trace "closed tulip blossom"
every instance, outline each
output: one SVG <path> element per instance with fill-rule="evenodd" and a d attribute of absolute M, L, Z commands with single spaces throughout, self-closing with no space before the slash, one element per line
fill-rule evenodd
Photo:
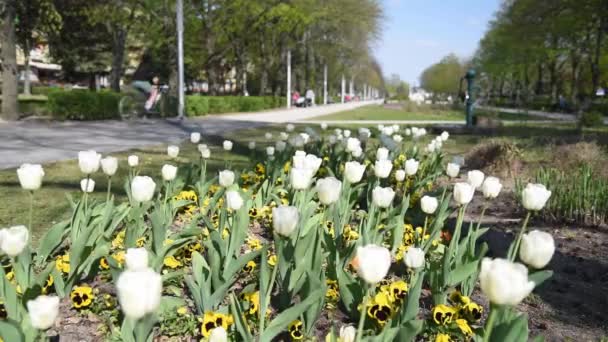
<path fill-rule="evenodd" d="M 443 141 L 447 141 L 449 137 L 449 133 L 447 131 L 443 131 L 440 136 L 441 140 Z"/>
<path fill-rule="evenodd" d="M 226 330 L 221 326 L 220 326 L 211 330 L 209 337 L 209 342 L 227 342 L 228 340 L 228 336 Z"/>
<path fill-rule="evenodd" d="M 156 185 L 154 181 L 150 177 L 146 176 L 137 176 L 132 179 L 131 185 L 131 196 L 133 197 L 134 201 L 139 203 L 144 202 L 150 201 L 153 197 Z"/>
<path fill-rule="evenodd" d="M 285 132 L 280 132 L 279 137 L 280 140 L 283 141 L 287 141 L 289 138 L 289 134 Z"/>
<path fill-rule="evenodd" d="M 272 220 L 273 228 L 277 234 L 287 237 L 291 235 L 296 228 L 298 223 L 299 217 L 298 209 L 293 206 L 281 206 L 272 209 Z"/>
<path fill-rule="evenodd" d="M 482 191 L 485 197 L 489 199 L 491 199 L 496 198 L 499 194 L 502 188 L 502 184 L 501 184 L 499 179 L 495 177 L 487 177 L 482 185 Z"/>
<path fill-rule="evenodd" d="M 433 214 L 436 210 L 438 206 L 438 202 L 437 198 L 428 196 L 423 196 L 420 201 L 421 205 L 421 208 L 423 212 L 429 215 Z"/>
<path fill-rule="evenodd" d="M 287 144 L 283 141 L 277 141 L 275 145 L 276 150 L 280 152 L 284 151 L 286 148 Z"/>
<path fill-rule="evenodd" d="M 395 195 L 395 193 L 393 189 L 389 187 L 384 187 L 376 186 L 372 192 L 372 200 L 373 204 L 381 208 L 386 208 L 391 205 Z"/>
<path fill-rule="evenodd" d="M 374 172 L 377 178 L 386 178 L 389 176 L 393 166 L 393 163 L 389 160 L 384 159 L 380 160 L 377 160 L 374 165 Z"/>
<path fill-rule="evenodd" d="M 78 154 L 78 161 L 80 169 L 83 174 L 89 175 L 98 171 L 100 167 L 101 159 L 101 154 L 98 153 L 92 150 L 87 151 L 80 151 Z"/>
<path fill-rule="evenodd" d="M 314 173 L 313 174 L 317 172 L 319 169 L 322 163 L 322 158 L 320 158 L 312 154 L 307 154 L 304 160 L 304 167 L 310 170 Z"/>
<path fill-rule="evenodd" d="M 177 158 L 180 150 L 179 147 L 174 145 L 171 145 L 167 147 L 167 153 L 170 158 Z"/>
<path fill-rule="evenodd" d="M 235 176 L 234 172 L 233 172 L 229 170 L 224 170 L 219 172 L 219 184 L 224 187 L 228 187 L 234 184 Z"/>
<path fill-rule="evenodd" d="M 468 183 L 461 183 L 463 182 L 454 184 L 454 190 L 453 197 L 457 204 L 461 205 L 468 204 L 472 200 L 474 193 L 474 188 Z"/>
<path fill-rule="evenodd" d="M 361 148 L 361 143 L 359 139 L 355 138 L 348 138 L 346 142 L 346 151 L 349 152 L 353 153 L 352 152 Z"/>
<path fill-rule="evenodd" d="M 424 267 L 425 263 L 425 254 L 423 250 L 419 248 L 415 247 L 409 247 L 406 252 L 404 256 L 404 262 L 409 268 L 416 269 Z"/>
<path fill-rule="evenodd" d="M 272 133 L 268 132 L 266 132 L 265 135 L 265 139 L 270 140 L 274 137 L 273 136 Z"/>
<path fill-rule="evenodd" d="M 371 285 L 375 285 L 386 277 L 391 264 L 391 257 L 390 252 L 387 248 L 372 244 L 371 244 L 357 248 L 356 255 L 352 263 L 360 277 L 367 283 Z"/>
<path fill-rule="evenodd" d="M 14 226 L 9 228 L 5 228 L 0 230 L 0 248 L 2 252 L 10 257 L 15 257 L 22 253 L 28 243 L 29 239 L 29 232 L 27 228 L 22 225 Z"/>
<path fill-rule="evenodd" d="M 551 191 L 547 190 L 545 186 L 541 184 L 535 184 L 529 183 L 523 191 L 522 194 L 522 200 L 524 208 L 531 211 L 538 211 L 543 209 L 549 199 L 551 195 Z"/>
<path fill-rule="evenodd" d="M 535 282 L 528 280 L 528 269 L 523 265 L 519 263 L 514 263 L 505 259 L 497 259 L 483 258 L 481 265 L 481 270 L 479 276 L 481 290 L 493 304 L 502 305 L 510 305 L 514 306 L 518 304 L 531 293 L 535 286 Z"/>
<path fill-rule="evenodd" d="M 144 248 L 128 248 L 125 254 L 125 261 L 127 270 L 134 271 L 140 271 L 144 270 L 148 268 L 148 251 Z"/>
<path fill-rule="evenodd" d="M 414 159 L 407 159 L 405 163 L 405 170 L 408 176 L 412 176 L 416 174 L 419 166 L 419 162 Z"/>
<path fill-rule="evenodd" d="M 467 182 L 476 189 L 479 189 L 482 185 L 485 177 L 484 173 L 478 170 L 473 170 L 468 172 L 467 177 Z"/>
<path fill-rule="evenodd" d="M 226 151 L 231 151 L 233 147 L 233 142 L 229 140 L 224 140 L 223 143 L 223 149 Z"/>
<path fill-rule="evenodd" d="M 21 187 L 25 190 L 32 191 L 40 189 L 42 181 L 42 179 L 45 174 L 43 169 L 41 165 L 37 164 L 23 164 L 17 169 L 17 173 L 18 177 Z"/>
<path fill-rule="evenodd" d="M 198 144 L 197 147 L 198 151 L 201 152 L 204 150 L 208 149 L 208 145 L 206 144 Z"/>
<path fill-rule="evenodd" d="M 250 150 L 254 150 L 256 147 L 256 143 L 255 141 L 251 141 L 248 143 L 248 147 Z"/>
<path fill-rule="evenodd" d="M 242 198 L 238 192 L 233 190 L 231 190 L 226 192 L 226 201 L 228 209 L 237 210 L 241 208 L 244 202 Z"/>
<path fill-rule="evenodd" d="M 32 300 L 28 300 L 26 305 L 31 326 L 39 330 L 47 330 L 53 326 L 59 314 L 59 305 L 60 301 L 58 296 L 51 296 L 41 295 Z"/>
<path fill-rule="evenodd" d="M 396 134 L 392 136 L 392 139 L 397 143 L 401 143 L 403 141 L 403 137 L 400 135 Z"/>
<path fill-rule="evenodd" d="M 377 149 L 377 153 L 376 154 L 377 160 L 384 160 L 388 159 L 389 154 L 389 150 L 387 148 L 381 147 Z"/>
<path fill-rule="evenodd" d="M 519 256 L 522 261 L 528 265 L 537 269 L 542 269 L 549 263 L 555 251 L 555 245 L 554 240 L 551 234 L 537 230 L 535 230 L 522 236 L 519 252 Z"/>
<path fill-rule="evenodd" d="M 446 173 L 449 177 L 454 178 L 458 177 L 460 171 L 460 167 L 458 164 L 452 163 L 448 163 L 446 170 Z"/>
<path fill-rule="evenodd" d="M 344 137 L 349 138 L 351 135 L 351 131 L 349 130 L 344 130 L 343 133 Z"/>
<path fill-rule="evenodd" d="M 354 342 L 355 340 L 357 331 L 355 327 L 351 325 L 341 326 L 339 333 L 339 342 Z"/>
<path fill-rule="evenodd" d="M 362 148 L 360 147 L 358 147 L 358 148 L 351 152 L 351 155 L 355 158 L 360 158 L 362 156 L 363 152 Z"/>
<path fill-rule="evenodd" d="M 395 171 L 395 179 L 399 182 L 401 182 L 405 180 L 406 175 L 406 171 L 401 169 Z"/>
<path fill-rule="evenodd" d="M 149 268 L 146 269 L 134 271 L 128 270 L 123 271 L 118 278 L 116 285 L 120 307 L 125 316 L 135 320 L 141 319 L 147 314 L 151 314 L 156 312 L 160 305 L 162 290 L 162 276 Z"/>
<path fill-rule="evenodd" d="M 268 146 L 266 149 L 266 154 L 269 156 L 274 156 L 275 152 L 275 147 L 271 146 Z"/>
<path fill-rule="evenodd" d="M 205 159 L 209 159 L 211 154 L 211 153 L 210 149 L 205 149 L 200 151 L 201 155 L 202 158 Z"/>
<path fill-rule="evenodd" d="M 137 167 L 139 164 L 139 160 L 138 156 L 134 155 L 130 155 L 127 160 L 129 166 L 133 168 L 133 167 Z"/>
<path fill-rule="evenodd" d="M 118 159 L 114 157 L 109 156 L 102 159 L 101 160 L 101 166 L 103 173 L 109 177 L 114 176 L 117 170 L 118 166 Z"/>
<path fill-rule="evenodd" d="M 172 181 L 176 178 L 177 172 L 177 167 L 172 165 L 167 164 L 162 167 L 161 172 L 163 180 L 168 181 Z"/>
<path fill-rule="evenodd" d="M 290 179 L 292 188 L 296 190 L 305 190 L 309 188 L 312 181 L 313 174 L 311 170 L 303 168 L 292 168 L 290 172 Z"/>
<path fill-rule="evenodd" d="M 320 126 L 322 130 L 326 130 L 328 128 L 328 124 L 326 122 L 322 122 L 320 125 Z"/>
<path fill-rule="evenodd" d="M 365 171 L 366 167 L 365 165 L 355 161 L 345 162 L 344 178 L 349 182 L 354 184 L 360 182 Z"/>
<path fill-rule="evenodd" d="M 198 144 L 200 142 L 201 138 L 201 134 L 198 132 L 192 132 L 190 135 L 190 139 L 191 143 L 196 144 Z"/>
<path fill-rule="evenodd" d="M 292 124 L 287 124 L 286 127 L 286 131 L 289 132 L 293 132 L 295 128 L 296 127 Z"/>
<path fill-rule="evenodd" d="M 80 183 L 81 189 L 82 192 L 87 193 L 92 193 L 94 190 L 95 185 L 95 181 L 94 180 L 89 178 L 84 178 L 86 179 L 82 179 Z"/>
<path fill-rule="evenodd" d="M 339 199 L 341 188 L 343 183 L 337 179 L 333 177 L 328 177 L 321 179 L 317 180 L 316 185 L 316 190 L 318 194 L 319 200 L 322 204 L 327 205 L 334 203 Z"/>

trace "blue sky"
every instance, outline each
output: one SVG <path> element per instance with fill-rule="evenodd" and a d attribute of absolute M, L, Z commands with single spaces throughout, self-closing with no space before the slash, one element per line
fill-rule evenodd
<path fill-rule="evenodd" d="M 428 66 L 438 61 L 444 56 L 450 53 L 455 53 L 460 57 L 470 57 L 474 52 L 487 27 L 488 22 L 500 5 L 501 0 L 382 0 L 387 18 L 382 39 L 374 49 L 375 53 L 383 68 L 384 74 L 388 76 L 394 73 L 399 74 L 402 80 L 418 84 L 418 79 L 422 71 Z"/>

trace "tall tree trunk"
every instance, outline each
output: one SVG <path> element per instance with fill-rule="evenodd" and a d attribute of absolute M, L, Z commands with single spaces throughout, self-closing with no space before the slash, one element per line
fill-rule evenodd
<path fill-rule="evenodd" d="M 13 1 L 9 0 L 5 2 L 4 14 L 2 20 L 2 25 L 0 45 L 1 45 L 2 69 L 2 117 L 6 120 L 15 120 L 19 117 L 17 105 L 18 82 L 17 75 L 18 71 L 16 59 L 15 24 L 15 5 Z"/>
<path fill-rule="evenodd" d="M 535 95 L 538 96 L 543 94 L 543 80 L 544 70 L 544 66 L 542 62 L 539 62 L 537 66 L 537 81 L 535 89 Z"/>
<path fill-rule="evenodd" d="M 125 56 L 125 52 L 127 36 L 128 32 L 124 28 L 120 27 L 114 27 L 113 39 L 112 44 L 112 66 L 110 76 L 110 84 L 113 91 L 120 92 L 120 81 L 122 77 L 123 73 L 123 65 Z"/>
<path fill-rule="evenodd" d="M 554 59 L 549 65 L 549 78 L 551 97 L 551 103 L 556 104 L 558 100 L 557 74 L 557 63 Z"/>
<path fill-rule="evenodd" d="M 571 103 L 576 107 L 578 103 L 579 87 L 579 72 L 580 58 L 575 51 L 571 51 L 571 70 L 572 74 L 570 88 Z"/>
<path fill-rule="evenodd" d="M 599 67 L 603 37 L 603 33 L 606 19 L 604 16 L 600 17 L 596 34 L 595 48 L 593 54 L 591 66 L 592 92 L 593 95 L 599 87 L 601 76 L 601 71 Z"/>

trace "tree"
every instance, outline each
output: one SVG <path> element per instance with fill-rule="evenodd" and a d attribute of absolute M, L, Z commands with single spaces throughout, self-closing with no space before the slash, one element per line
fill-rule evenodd
<path fill-rule="evenodd" d="M 394 99 L 401 100 L 405 100 L 409 99 L 409 93 L 410 87 L 407 82 L 401 80 L 399 74 L 392 74 L 389 79 L 385 81 L 386 87 L 388 93 L 389 98 Z"/>
<path fill-rule="evenodd" d="M 466 70 L 464 63 L 460 61 L 456 55 L 450 54 L 442 59 L 441 61 L 425 69 L 420 77 L 421 87 L 436 94 L 449 95 L 456 95 L 459 89 L 460 80 Z"/>
<path fill-rule="evenodd" d="M 6 0 L 0 9 L 2 16 L 2 24 L 0 42 L 1 46 L 2 66 L 2 117 L 7 120 L 14 120 L 18 119 L 17 95 L 18 83 L 17 75 L 18 71 L 16 59 L 16 42 L 15 31 L 16 5 L 15 1 Z"/>

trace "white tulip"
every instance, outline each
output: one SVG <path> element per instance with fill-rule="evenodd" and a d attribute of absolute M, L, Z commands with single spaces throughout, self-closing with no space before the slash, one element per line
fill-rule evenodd
<path fill-rule="evenodd" d="M 322 163 L 322 158 L 320 158 L 312 154 L 307 154 L 304 160 L 304 168 L 308 169 L 312 171 L 313 175 L 318 171 Z"/>
<path fill-rule="evenodd" d="M 342 129 L 338 128 L 337 127 L 334 131 L 335 134 L 338 135 L 342 135 Z"/>
<path fill-rule="evenodd" d="M 27 228 L 22 225 L 14 226 L 9 228 L 5 228 L 0 230 L 0 248 L 2 252 L 11 257 L 15 257 L 22 253 L 28 243 L 29 239 L 29 232 Z"/>
<path fill-rule="evenodd" d="M 479 276 L 481 290 L 489 299 L 492 303 L 500 305 L 517 305 L 527 296 L 528 296 L 535 286 L 534 282 L 528 279 L 528 269 L 523 265 L 519 263 L 514 263 L 505 259 L 497 259 L 483 258 L 481 265 L 481 270 Z"/>
<path fill-rule="evenodd" d="M 378 161 L 379 160 L 387 160 L 389 155 L 389 150 L 383 147 L 378 148 L 376 155 Z"/>
<path fill-rule="evenodd" d="M 475 189 L 468 183 L 463 183 L 461 182 L 454 185 L 454 191 L 453 196 L 455 201 L 460 205 L 468 204 L 472 200 L 474 193 Z"/>
<path fill-rule="evenodd" d="M 211 152 L 210 149 L 205 149 L 200 151 L 201 155 L 202 158 L 205 159 L 209 159 L 210 157 Z"/>
<path fill-rule="evenodd" d="M 393 200 L 395 193 L 393 189 L 389 187 L 383 188 L 377 185 L 372 192 L 372 200 L 373 204 L 377 206 L 382 208 L 386 208 L 390 206 Z"/>
<path fill-rule="evenodd" d="M 522 236 L 519 252 L 519 256 L 522 261 L 528 265 L 537 269 L 542 269 L 549 263 L 555 251 L 555 245 L 554 240 L 551 234 L 537 230 L 535 230 Z"/>
<path fill-rule="evenodd" d="M 304 144 L 307 144 L 310 140 L 310 135 L 306 133 L 301 133 L 299 134 L 302 139 Z"/>
<path fill-rule="evenodd" d="M 344 176 L 348 182 L 353 183 L 357 183 L 361 180 L 366 168 L 366 165 L 360 163 L 355 161 L 345 162 Z"/>
<path fill-rule="evenodd" d="M 551 195 L 551 191 L 547 190 L 545 186 L 541 184 L 536 184 L 528 183 L 526 187 L 522 193 L 522 200 L 524 208 L 528 210 L 537 211 L 542 210 L 546 204 Z"/>
<path fill-rule="evenodd" d="M 351 153 L 356 150 L 361 148 L 361 143 L 359 139 L 355 138 L 348 138 L 346 142 L 346 151 Z"/>
<path fill-rule="evenodd" d="M 433 140 L 427 145 L 426 150 L 428 153 L 432 153 L 438 150 L 439 149 L 435 140 Z"/>
<path fill-rule="evenodd" d="M 110 177 L 115 175 L 116 172 L 118 167 L 118 159 L 114 157 L 109 156 L 102 159 L 101 160 L 101 167 L 104 174 Z"/>
<path fill-rule="evenodd" d="M 385 278 L 391 265 L 391 257 L 390 252 L 387 248 L 371 244 L 370 244 L 365 246 L 357 248 L 355 259 L 353 263 L 360 277 L 369 284 L 373 285 L 379 282 Z"/>
<path fill-rule="evenodd" d="M 190 135 L 190 141 L 194 144 L 198 144 L 200 142 L 201 138 L 201 134 L 198 132 L 192 132 Z"/>
<path fill-rule="evenodd" d="M 283 141 L 277 141 L 275 146 L 277 151 L 281 152 L 285 150 L 286 146 L 286 143 Z"/>
<path fill-rule="evenodd" d="M 376 161 L 374 166 L 374 170 L 376 177 L 381 178 L 386 178 L 389 176 L 393 166 L 393 163 L 389 160 L 384 159 L 382 160 L 378 160 Z"/>
<path fill-rule="evenodd" d="M 209 336 L 209 342 L 227 342 L 228 340 L 228 336 L 226 330 L 221 326 L 218 327 L 213 329 L 212 329 Z"/>
<path fill-rule="evenodd" d="M 337 140 L 337 136 L 333 135 L 330 135 L 328 138 L 328 140 L 329 144 L 333 145 L 336 144 Z"/>
<path fill-rule="evenodd" d="M 80 181 L 81 191 L 85 193 L 92 193 L 94 190 L 95 185 L 95 181 L 94 180 L 89 178 L 85 178 Z"/>
<path fill-rule="evenodd" d="M 168 181 L 172 181 L 176 178 L 177 172 L 177 167 L 172 165 L 167 164 L 162 167 L 161 172 L 163 180 Z"/>
<path fill-rule="evenodd" d="M 298 209 L 293 206 L 280 206 L 272 209 L 272 219 L 273 227 L 277 234 L 287 237 L 291 235 L 296 228 L 298 223 L 299 217 Z"/>
<path fill-rule="evenodd" d="M 313 174 L 311 170 L 303 168 L 292 168 L 290 173 L 290 177 L 291 185 L 295 190 L 304 190 L 309 188 L 312 180 Z"/>
<path fill-rule="evenodd" d="M 296 150 L 294 154 L 294 156 L 299 157 L 304 157 L 306 156 L 306 152 L 302 150 Z"/>
<path fill-rule="evenodd" d="M 371 130 L 368 128 L 361 127 L 363 128 L 359 128 L 358 132 L 361 140 L 365 141 L 371 137 Z"/>
<path fill-rule="evenodd" d="M 173 145 L 169 145 L 167 148 L 167 153 L 170 158 L 177 158 L 180 150 L 178 146 Z"/>
<path fill-rule="evenodd" d="M 272 133 L 268 132 L 266 132 L 265 135 L 265 139 L 270 140 L 271 140 L 273 136 Z"/>
<path fill-rule="evenodd" d="M 135 271 L 127 270 L 121 273 L 116 284 L 120 306 L 125 316 L 134 320 L 138 320 L 148 314 L 155 313 L 160 305 L 162 290 L 162 276 L 151 269 L 147 269 Z"/>
<path fill-rule="evenodd" d="M 290 123 L 291 124 L 287 124 L 286 126 L 286 130 L 287 132 L 291 132 L 294 131 L 295 127 L 294 125 Z"/>
<path fill-rule="evenodd" d="M 280 132 L 280 134 L 279 139 L 283 141 L 287 141 L 289 138 L 289 134 L 285 132 Z"/>
<path fill-rule="evenodd" d="M 306 143 L 301 135 L 295 135 L 290 138 L 289 143 L 293 146 L 299 148 L 301 147 Z"/>
<path fill-rule="evenodd" d="M 400 127 L 398 124 L 393 124 L 392 127 L 394 131 L 399 131 Z"/>
<path fill-rule="evenodd" d="M 40 164 L 23 164 L 17 169 L 17 173 L 20 184 L 23 189 L 31 191 L 37 190 L 41 187 L 42 179 L 45 174 L 43 169 Z"/>
<path fill-rule="evenodd" d="M 207 144 L 198 144 L 197 147 L 198 151 L 201 152 L 204 150 L 207 150 L 208 148 Z"/>
<path fill-rule="evenodd" d="M 482 185 L 485 177 L 484 173 L 478 170 L 472 170 L 467 173 L 467 182 L 476 189 L 479 189 Z"/>
<path fill-rule="evenodd" d="M 359 147 L 351 152 L 351 155 L 355 158 L 360 158 L 362 156 L 363 152 L 362 148 L 359 145 Z"/>
<path fill-rule="evenodd" d="M 411 246 L 413 247 L 408 248 L 404 256 L 404 261 L 406 265 L 410 268 L 415 269 L 419 268 L 424 267 L 425 261 L 425 254 L 423 250 L 419 248 Z"/>
<path fill-rule="evenodd" d="M 410 128 L 406 128 L 405 130 L 405 134 L 406 136 L 410 136 L 412 133 L 411 129 Z"/>
<path fill-rule="evenodd" d="M 344 137 L 349 138 L 351 135 L 351 131 L 349 130 L 344 130 L 343 133 Z"/>
<path fill-rule="evenodd" d="M 135 155 L 129 155 L 127 161 L 129 166 L 132 167 L 137 167 L 139 164 L 139 157 Z"/>
<path fill-rule="evenodd" d="M 405 170 L 408 176 L 412 176 L 416 174 L 419 167 L 419 162 L 414 159 L 407 159 L 405 163 Z"/>
<path fill-rule="evenodd" d="M 227 207 L 230 209 L 235 210 L 239 210 L 242 206 L 244 202 L 242 198 L 238 192 L 233 190 L 230 190 L 226 192 L 226 199 Z"/>
<path fill-rule="evenodd" d="M 326 122 L 322 122 L 320 125 L 320 126 L 322 130 L 326 130 L 328 128 L 328 124 Z"/>
<path fill-rule="evenodd" d="M 420 201 L 422 211 L 427 214 L 429 215 L 433 214 L 436 210 L 438 206 L 438 202 L 437 198 L 428 196 L 423 196 Z"/>
<path fill-rule="evenodd" d="M 255 141 L 251 141 L 248 143 L 248 147 L 250 150 L 254 150 L 256 147 L 256 143 Z"/>
<path fill-rule="evenodd" d="M 447 131 L 443 131 L 440 136 L 441 140 L 443 141 L 447 141 L 449 137 L 449 133 Z"/>
<path fill-rule="evenodd" d="M 393 140 L 397 143 L 401 143 L 403 141 L 403 137 L 400 135 L 396 134 L 392 136 Z"/>
<path fill-rule="evenodd" d="M 448 163 L 446 171 L 446 173 L 449 177 L 453 178 L 458 177 L 460 169 L 460 167 L 458 164 L 452 163 Z"/>
<path fill-rule="evenodd" d="M 342 182 L 334 177 L 328 177 L 321 179 L 317 180 L 316 185 L 316 190 L 318 194 L 319 200 L 322 204 L 327 205 L 337 202 L 339 198 L 342 185 Z"/>
<path fill-rule="evenodd" d="M 273 156 L 275 153 L 275 147 L 271 146 L 269 146 L 266 148 L 266 152 L 268 156 Z"/>
<path fill-rule="evenodd" d="M 59 314 L 59 297 L 55 296 L 51 296 L 41 295 L 32 300 L 27 301 L 27 310 L 31 325 L 36 329 L 41 330 L 46 330 L 53 326 Z"/>
<path fill-rule="evenodd" d="M 233 142 L 229 140 L 224 140 L 223 143 L 223 149 L 227 151 L 231 151 L 233 147 Z"/>
<path fill-rule="evenodd" d="M 340 328 L 339 335 L 339 342 L 354 342 L 356 338 L 356 335 L 357 331 L 355 327 L 351 325 L 346 325 L 348 326 L 343 326 Z"/>
<path fill-rule="evenodd" d="M 79 167 L 82 173 L 87 174 L 91 174 L 97 172 L 100 166 L 101 154 L 98 153 L 92 150 L 87 151 L 80 151 L 78 154 L 78 159 Z"/>
<path fill-rule="evenodd" d="M 398 182 L 402 182 L 405 179 L 406 175 L 406 171 L 401 169 L 395 171 L 395 178 Z"/>
<path fill-rule="evenodd" d="M 501 184 L 499 179 L 495 177 L 487 177 L 484 181 L 482 187 L 482 191 L 485 197 L 491 199 L 496 198 L 499 194 L 502 188 L 502 184 Z"/>
<path fill-rule="evenodd" d="M 136 203 L 145 202 L 150 201 L 153 197 L 156 185 L 154 181 L 150 177 L 146 176 L 137 176 L 132 179 L 131 185 L 131 195 Z"/>
<path fill-rule="evenodd" d="M 140 271 L 144 270 L 148 268 L 148 251 L 144 248 L 128 248 L 125 254 L 126 269 L 130 271 Z"/>
<path fill-rule="evenodd" d="M 235 175 L 233 171 L 228 170 L 224 170 L 219 172 L 219 184 L 224 187 L 228 187 L 232 185 L 233 184 L 235 179 Z"/>

